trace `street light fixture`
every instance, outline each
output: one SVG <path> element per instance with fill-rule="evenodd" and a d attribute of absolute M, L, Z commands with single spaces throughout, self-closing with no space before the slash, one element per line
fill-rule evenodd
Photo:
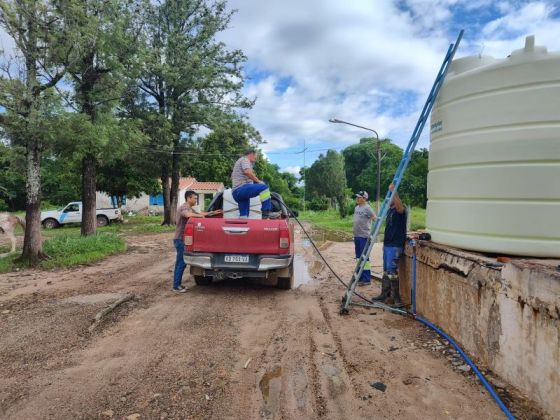
<path fill-rule="evenodd" d="M 380 141 L 379 136 L 376 130 L 345 121 L 334 118 L 330 118 L 328 122 L 335 123 L 339 123 L 348 125 L 363 129 L 374 133 L 376 137 L 376 141 L 377 147 L 376 146 L 377 160 L 377 177 L 376 198 L 376 212 L 379 213 L 380 189 L 380 163 L 381 159 L 380 150 Z"/>

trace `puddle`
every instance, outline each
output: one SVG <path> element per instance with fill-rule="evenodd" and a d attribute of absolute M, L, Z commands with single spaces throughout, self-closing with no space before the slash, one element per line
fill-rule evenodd
<path fill-rule="evenodd" d="M 276 366 L 273 370 L 266 372 L 260 380 L 259 385 L 265 403 L 267 405 L 272 396 L 275 400 L 279 396 L 281 383 L 282 370 L 282 366 Z"/>
<path fill-rule="evenodd" d="M 310 283 L 313 279 L 310 273 L 310 266 L 303 255 L 297 254 L 294 257 L 294 288 Z"/>
<path fill-rule="evenodd" d="M 314 226 L 310 233 L 313 240 L 317 243 L 322 243 L 327 241 L 340 242 L 347 242 L 353 240 L 353 234 L 341 231 L 336 231 L 326 230 L 315 227 Z"/>

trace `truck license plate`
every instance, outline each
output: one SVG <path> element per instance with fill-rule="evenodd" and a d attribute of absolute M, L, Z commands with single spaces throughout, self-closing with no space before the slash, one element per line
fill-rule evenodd
<path fill-rule="evenodd" d="M 249 256 L 247 255 L 226 255 L 225 258 L 225 262 L 238 263 L 248 263 L 249 261 Z"/>

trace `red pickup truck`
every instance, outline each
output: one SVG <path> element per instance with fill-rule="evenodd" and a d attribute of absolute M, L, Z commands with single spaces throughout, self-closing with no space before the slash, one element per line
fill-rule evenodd
<path fill-rule="evenodd" d="M 290 215 L 279 194 L 271 193 L 273 210 L 281 213 L 281 217 L 277 219 L 228 218 L 223 216 L 203 218 L 192 218 L 187 222 L 184 233 L 185 251 L 185 259 L 197 285 L 209 285 L 212 281 L 243 278 L 272 279 L 280 289 L 291 289 L 293 285 L 293 258 L 294 254 L 293 233 L 293 224 L 290 220 Z M 214 197 L 207 211 L 223 209 L 223 194 L 219 193 Z"/>

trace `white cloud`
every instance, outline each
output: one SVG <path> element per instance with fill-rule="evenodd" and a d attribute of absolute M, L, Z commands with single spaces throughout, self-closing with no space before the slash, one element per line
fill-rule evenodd
<path fill-rule="evenodd" d="M 399 116 L 387 104 L 399 101 L 400 92 L 407 91 L 414 100 L 415 94 L 427 95 L 448 44 L 446 37 L 425 37 L 421 27 L 432 23 L 419 22 L 409 13 L 404 12 L 389 0 L 343 2 L 314 0 L 305 1 L 263 2 L 256 0 L 230 1 L 230 6 L 239 10 L 232 22 L 232 28 L 223 35 L 228 46 L 242 49 L 249 58 L 249 69 L 257 68 L 270 76 L 247 84 L 246 95 L 258 98 L 255 108 L 248 113 L 251 121 L 261 132 L 268 143 L 264 149 L 269 151 L 303 146 L 303 138 L 310 145 L 316 144 L 331 145 L 355 142 L 357 138 L 370 135 L 367 131 L 329 124 L 328 119 L 333 116 L 375 128 L 382 137 L 401 134 L 406 123 L 408 131 L 399 142 L 407 141 L 415 121 L 411 123 L 410 114 L 416 114 L 418 107 L 411 108 L 411 104 L 397 104 L 404 109 Z"/>
<path fill-rule="evenodd" d="M 282 167 L 281 172 L 286 172 L 294 175 L 298 177 L 298 179 L 300 175 L 299 173 L 301 169 L 301 167 L 299 166 L 289 166 L 284 168 L 283 169 Z"/>
<path fill-rule="evenodd" d="M 269 143 L 263 149 L 270 151 L 302 148 L 304 139 L 309 147 L 339 147 L 372 133 L 347 126 L 330 124 L 327 119 L 335 117 L 378 130 L 381 137 L 390 137 L 402 146 L 409 138 L 449 43 L 454 41 L 459 27 L 467 28 L 458 56 L 477 54 L 484 48 L 484 53 L 501 58 L 507 56 L 513 49 L 522 48 L 524 36 L 535 33 L 538 45 L 547 45 L 551 51 L 560 49 L 560 20 L 553 17 L 555 9 L 552 2 L 540 1 L 532 2 L 477 0 L 358 0 L 350 2 L 331 0 L 284 1 L 230 0 L 229 6 L 239 10 L 232 20 L 232 28 L 224 33 L 223 40 L 231 47 L 242 49 L 248 56 L 248 70 L 251 75 L 259 74 L 246 87 L 246 95 L 258 98 L 255 107 L 248 112 L 251 121 Z M 289 157 L 274 153 L 270 158 L 289 167 Z M 427 147 L 427 129 L 418 147 Z"/>

